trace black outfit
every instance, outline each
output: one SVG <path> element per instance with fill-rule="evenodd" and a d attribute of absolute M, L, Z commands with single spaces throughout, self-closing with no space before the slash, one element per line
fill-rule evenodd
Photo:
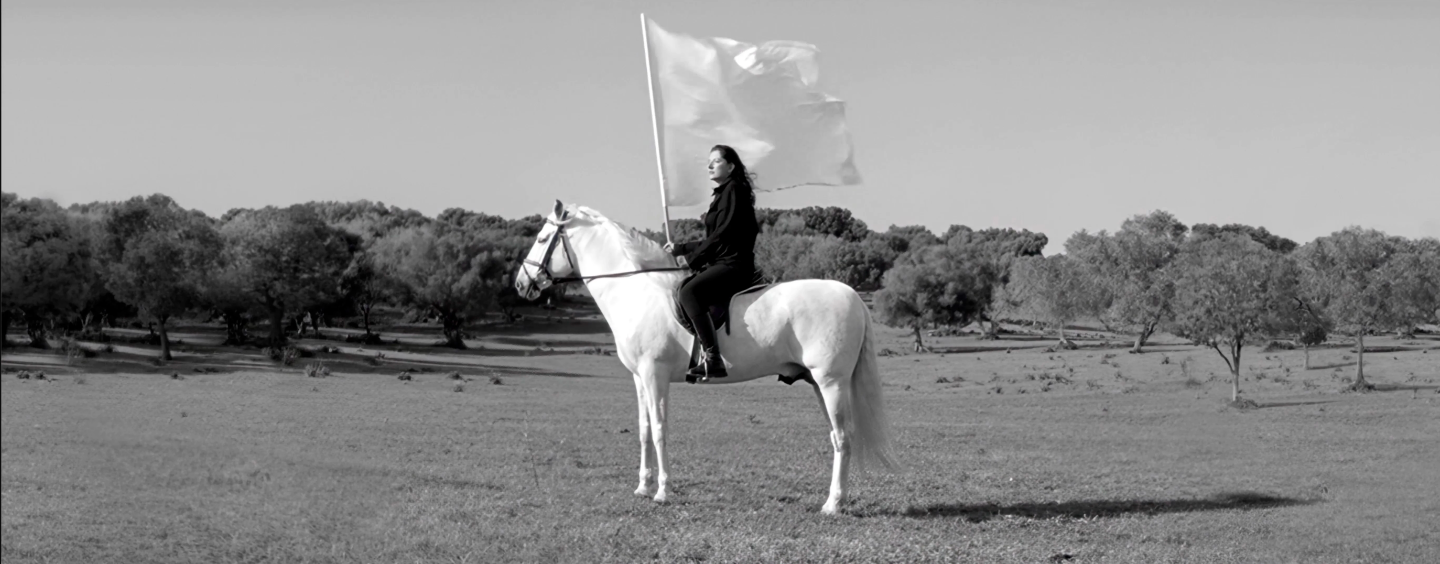
<path fill-rule="evenodd" d="M 722 376 L 724 369 L 719 357 L 714 327 L 708 311 L 711 306 L 728 307 L 728 301 L 735 294 L 752 285 L 755 279 L 754 245 L 759 232 L 751 190 L 728 181 L 714 189 L 712 201 L 704 219 L 706 235 L 702 241 L 675 245 L 673 255 L 684 255 L 688 264 L 697 274 L 687 280 L 680 288 L 679 299 L 682 307 L 694 325 L 696 334 L 706 352 L 708 376 Z"/>

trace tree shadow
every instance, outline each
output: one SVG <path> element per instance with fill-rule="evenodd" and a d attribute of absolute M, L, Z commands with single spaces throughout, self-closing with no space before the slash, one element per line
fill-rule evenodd
<path fill-rule="evenodd" d="M 1371 390 L 1379 392 L 1396 391 L 1426 391 L 1440 389 L 1440 386 L 1432 385 L 1418 385 L 1396 384 L 1383 384 L 1371 382 Z"/>
<path fill-rule="evenodd" d="M 1220 493 L 1208 499 L 1141 500 L 1082 500 L 1066 502 L 1039 502 L 1002 505 L 992 504 L 937 504 L 917 507 L 912 506 L 890 515 L 927 519 L 932 518 L 962 518 L 970 522 L 982 522 L 1008 515 L 1036 519 L 1101 517 L 1106 518 L 1137 514 L 1152 515 L 1206 511 L 1247 510 L 1307 505 L 1320 501 L 1293 498 L 1253 492 Z"/>
<path fill-rule="evenodd" d="M 1327 365 L 1312 365 L 1308 370 L 1326 370 L 1354 366 L 1358 363 L 1351 360 L 1351 362 L 1345 362 Z"/>
<path fill-rule="evenodd" d="M 1262 409 L 1282 407 L 1288 407 L 1325 404 L 1334 403 L 1338 400 L 1320 400 L 1318 401 L 1307 401 L 1285 402 L 1263 403 L 1257 403 L 1254 407 L 1254 409 Z"/>
<path fill-rule="evenodd" d="M 544 346 L 550 348 L 579 348 L 592 347 L 610 344 L 593 340 L 571 339 L 560 339 L 548 337 L 541 335 L 490 337 L 483 340 L 482 343 L 492 343 L 509 346 L 524 347 Z"/>

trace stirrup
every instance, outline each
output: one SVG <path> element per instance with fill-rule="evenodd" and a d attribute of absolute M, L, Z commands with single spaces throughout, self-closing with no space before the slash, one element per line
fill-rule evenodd
<path fill-rule="evenodd" d="M 704 360 L 688 371 L 686 375 L 687 382 L 696 379 L 703 381 L 712 378 L 723 378 L 728 376 L 728 371 L 725 369 L 724 362 L 717 352 L 714 356 L 707 354 Z"/>

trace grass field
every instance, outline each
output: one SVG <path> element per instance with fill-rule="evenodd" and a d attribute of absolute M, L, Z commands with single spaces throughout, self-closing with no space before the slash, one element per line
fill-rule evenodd
<path fill-rule="evenodd" d="M 1259 409 L 1228 408 L 1228 373 L 1211 350 L 1165 342 L 1135 356 L 1091 338 L 1081 350 L 1048 353 L 1037 337 L 987 342 L 963 336 L 931 339 L 942 354 L 890 354 L 880 359 L 902 473 L 856 473 L 844 517 L 821 516 L 831 463 L 827 428 L 812 391 L 767 379 L 737 386 L 674 386 L 669 431 L 672 502 L 661 506 L 633 495 L 639 454 L 633 384 L 617 358 L 596 352 L 612 345 L 594 318 L 565 323 L 529 323 L 480 333 L 467 353 L 425 347 L 425 337 L 365 350 L 350 344 L 284 368 L 260 359 L 255 351 L 216 349 L 197 331 L 175 363 L 155 367 L 125 346 L 70 367 L 27 349 L 7 349 L 3 358 L 3 561 L 30 562 L 1436 562 L 1440 557 L 1440 353 L 1436 340 L 1369 339 L 1390 352 L 1366 353 L 1367 374 L 1382 390 L 1367 394 L 1339 393 L 1354 370 L 1351 351 L 1338 346 L 1312 352 L 1316 369 L 1302 370 L 1301 351 L 1247 352 L 1242 389 Z M 907 335 L 888 328 L 880 333 L 884 349 L 906 351 Z M 300 367 L 324 361 L 334 373 L 307 379 Z M 47 371 L 44 381 L 16 379 L 20 368 Z"/>

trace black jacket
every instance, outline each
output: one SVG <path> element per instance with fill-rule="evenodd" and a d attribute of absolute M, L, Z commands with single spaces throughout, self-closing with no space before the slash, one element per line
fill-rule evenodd
<path fill-rule="evenodd" d="M 732 182 L 727 182 L 715 188 L 710 206 L 704 218 L 706 237 L 700 241 L 675 245 L 675 254 L 684 256 L 691 269 L 700 270 L 711 264 L 718 263 L 742 264 L 753 267 L 755 242 L 759 232 L 751 190 L 739 188 Z"/>

